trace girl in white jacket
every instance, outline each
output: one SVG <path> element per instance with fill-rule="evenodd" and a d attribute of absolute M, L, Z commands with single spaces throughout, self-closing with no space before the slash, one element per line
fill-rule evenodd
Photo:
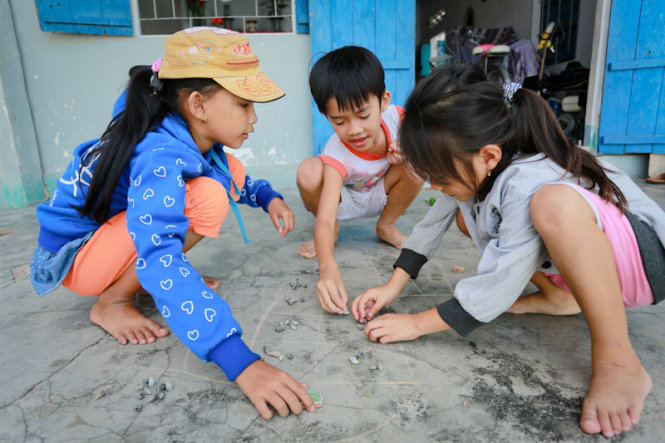
<path fill-rule="evenodd" d="M 425 334 L 451 329 L 465 335 L 508 310 L 515 313 L 584 314 L 591 332 L 593 375 L 582 413 L 580 425 L 585 432 L 612 436 L 636 425 L 652 382 L 629 341 L 625 307 L 656 303 L 665 297 L 665 213 L 623 173 L 567 140 L 545 100 L 528 90 L 503 89 L 487 80 L 477 67 L 444 67 L 420 82 L 409 98 L 401 131 L 401 152 L 414 171 L 443 194 L 404 243 L 392 277 L 385 285 L 367 290 L 353 302 L 352 311 L 358 321 L 370 320 L 364 330 L 369 339 L 383 343 L 414 339 Z M 476 275 L 458 282 L 452 299 L 424 312 L 413 314 L 389 314 L 373 318 L 381 308 L 393 302 L 406 284 L 433 255 L 448 227 L 457 219 L 459 227 L 472 238 L 482 254 Z M 536 294 L 519 299 L 530 279 L 542 290 Z"/>

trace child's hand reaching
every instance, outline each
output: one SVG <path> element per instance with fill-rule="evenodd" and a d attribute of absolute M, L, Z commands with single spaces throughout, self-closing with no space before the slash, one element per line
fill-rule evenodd
<path fill-rule="evenodd" d="M 388 314 L 380 316 L 368 322 L 364 329 L 365 334 L 371 341 L 378 341 L 383 344 L 392 342 L 412 340 L 427 334 L 448 330 L 451 327 L 441 318 L 436 307 L 425 311 L 414 314 Z"/>
<path fill-rule="evenodd" d="M 322 270 L 316 288 L 317 295 L 321 306 L 326 312 L 341 314 L 348 314 L 348 296 L 346 292 L 341 274 L 338 268 L 327 271 Z"/>
<path fill-rule="evenodd" d="M 281 198 L 277 197 L 272 199 L 268 206 L 268 214 L 278 232 L 280 233 L 280 238 L 284 238 L 284 236 L 294 228 L 295 224 L 293 212 Z"/>
<path fill-rule="evenodd" d="M 379 287 L 373 288 L 367 290 L 353 301 L 352 306 L 352 312 L 354 317 L 358 322 L 362 323 L 366 320 L 370 320 L 384 307 L 390 304 L 396 299 L 399 294 L 399 289 L 396 290 L 387 284 Z"/>
<path fill-rule="evenodd" d="M 302 384 L 298 382 L 285 372 L 266 363 L 261 360 L 257 360 L 248 366 L 236 379 L 237 384 L 254 405 L 264 419 L 272 419 L 273 413 L 268 404 L 281 416 L 285 417 L 290 413 L 299 414 L 303 407 L 312 413 L 315 409 L 314 403 Z"/>
<path fill-rule="evenodd" d="M 385 314 L 371 321 L 365 326 L 364 331 L 365 335 L 372 341 L 378 341 L 383 344 L 393 342 L 413 340 L 423 335 L 418 326 L 417 320 L 417 314 Z"/>

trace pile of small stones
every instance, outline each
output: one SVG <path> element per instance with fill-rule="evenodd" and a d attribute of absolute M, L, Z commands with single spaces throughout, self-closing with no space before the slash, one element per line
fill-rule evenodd
<path fill-rule="evenodd" d="M 150 403 L 165 399 L 165 392 L 169 392 L 173 390 L 173 383 L 169 381 L 165 383 L 161 383 L 157 384 L 156 380 L 152 377 L 145 378 L 137 383 L 136 391 L 138 400 L 144 400 L 145 398 L 146 403 Z M 133 408 L 139 413 L 143 408 L 143 403 L 138 402 Z"/>
<path fill-rule="evenodd" d="M 307 288 L 307 284 L 304 284 L 300 283 L 299 278 L 295 278 L 297 279 L 295 281 L 290 283 L 291 288 L 294 290 L 298 289 L 299 287 L 306 288 Z"/>
<path fill-rule="evenodd" d="M 284 320 L 279 322 L 275 329 L 276 332 L 280 333 L 285 331 L 287 326 L 292 330 L 296 330 L 297 328 L 300 324 L 298 321 L 294 320 Z"/>
<path fill-rule="evenodd" d="M 305 301 L 305 297 L 300 297 L 302 298 L 298 299 L 294 297 L 285 297 L 285 300 L 288 305 L 292 305 L 298 302 L 300 302 L 304 303 Z"/>

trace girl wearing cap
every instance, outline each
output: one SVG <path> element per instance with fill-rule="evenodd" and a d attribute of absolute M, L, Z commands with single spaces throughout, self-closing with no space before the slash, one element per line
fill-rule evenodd
<path fill-rule="evenodd" d="M 168 334 L 168 330 L 141 314 L 135 307 L 135 293 L 142 289 L 151 294 L 159 311 L 177 336 L 201 359 L 216 362 L 231 381 L 235 380 L 265 419 L 273 416 L 268 403 L 282 416 L 301 412 L 303 405 L 313 411 L 313 403 L 303 386 L 284 372 L 264 363 L 241 339 L 242 330 L 224 300 L 211 291 L 220 285 L 218 280 L 203 277 L 188 263 L 185 253 L 205 236 L 217 237 L 230 205 L 248 242 L 235 201 L 265 209 L 282 238 L 295 227 L 293 213 L 266 180 L 251 180 L 238 160 L 223 151 L 223 145 L 237 150 L 247 138 L 257 120 L 252 102 L 268 102 L 282 97 L 285 93 L 260 70 L 258 60 L 244 35 L 218 28 L 191 28 L 176 33 L 165 40 L 165 56 L 150 66 L 133 66 L 128 86 L 115 104 L 112 120 L 100 138 L 83 143 L 75 149 L 72 160 L 49 201 L 37 206 L 37 217 L 41 225 L 38 243 L 31 266 L 31 278 L 36 292 L 41 296 L 63 285 L 80 294 L 99 297 L 89 313 L 92 322 L 102 327 L 121 343 L 148 344 Z"/>

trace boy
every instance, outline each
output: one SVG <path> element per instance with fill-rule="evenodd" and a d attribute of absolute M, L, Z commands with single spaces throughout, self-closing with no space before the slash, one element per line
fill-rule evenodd
<path fill-rule="evenodd" d="M 322 308 L 328 312 L 342 314 L 348 313 L 348 298 L 340 271 L 334 258 L 333 251 L 339 230 L 338 220 L 379 216 L 376 227 L 376 237 L 400 249 L 406 236 L 396 228 L 395 222 L 420 191 L 423 181 L 414 175 L 408 174 L 395 142 L 404 109 L 390 104 L 390 92 L 385 89 L 383 68 L 377 57 L 367 49 L 355 46 L 346 46 L 330 52 L 314 64 L 309 78 L 311 93 L 320 111 L 330 121 L 335 132 L 331 137 L 320 155 L 303 161 L 297 170 L 297 185 L 305 207 L 315 215 L 314 239 L 300 245 L 297 252 L 305 258 L 318 257 L 320 276 L 316 289 Z"/>

